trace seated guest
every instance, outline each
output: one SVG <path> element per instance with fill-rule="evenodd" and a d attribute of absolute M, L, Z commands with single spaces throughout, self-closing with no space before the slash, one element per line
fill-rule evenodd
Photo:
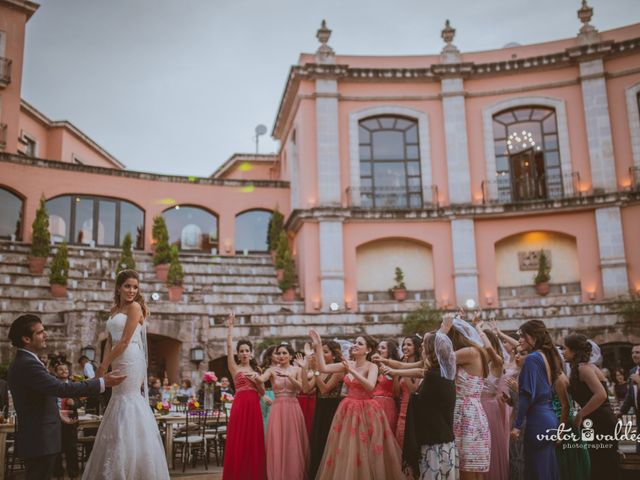
<path fill-rule="evenodd" d="M 188 379 L 183 379 L 180 387 L 177 392 L 177 396 L 178 400 L 184 403 L 195 396 L 191 381 Z"/>
<path fill-rule="evenodd" d="M 77 447 L 77 423 L 61 423 L 61 441 L 62 451 L 57 457 L 54 466 L 54 477 L 64 479 L 63 456 L 64 454 L 67 474 L 70 479 L 75 479 L 79 474 Z M 58 404 L 60 411 L 70 419 L 77 419 L 77 411 L 80 401 L 76 398 L 58 398 Z M 56 376 L 62 383 L 69 383 L 69 369 L 66 363 L 59 363 L 55 368 Z"/>
<path fill-rule="evenodd" d="M 150 377 L 150 385 L 148 395 L 149 393 L 149 401 L 152 406 L 156 405 L 156 403 L 162 400 L 162 394 L 161 383 L 160 379 L 155 377 Z"/>
<path fill-rule="evenodd" d="M 615 370 L 614 377 L 614 391 L 616 399 L 620 403 L 624 402 L 628 389 L 628 385 L 626 377 L 623 368 L 619 368 Z"/>

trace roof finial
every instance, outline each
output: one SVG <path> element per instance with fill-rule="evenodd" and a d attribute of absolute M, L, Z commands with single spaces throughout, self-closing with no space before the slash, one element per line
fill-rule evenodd
<path fill-rule="evenodd" d="M 578 43 L 582 45 L 596 43 L 600 40 L 597 29 L 589 23 L 593 15 L 593 8 L 588 5 L 586 0 L 582 0 L 581 8 L 577 12 L 577 16 L 583 24 L 579 31 L 578 38 Z"/>
<path fill-rule="evenodd" d="M 445 26 L 441 33 L 441 37 L 445 42 L 446 44 L 442 50 L 441 55 L 443 63 L 460 63 L 460 52 L 456 46 L 452 44 L 456 31 L 451 25 L 448 18 L 445 22 Z"/>
<path fill-rule="evenodd" d="M 331 47 L 327 45 L 331 35 L 332 30 L 328 28 L 326 24 L 326 20 L 322 19 L 321 27 L 317 30 L 316 37 L 321 44 L 316 52 L 316 56 L 319 63 L 335 63 L 335 53 Z"/>

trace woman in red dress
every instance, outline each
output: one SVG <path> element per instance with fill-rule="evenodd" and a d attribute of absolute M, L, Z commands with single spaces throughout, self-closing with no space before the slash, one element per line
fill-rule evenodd
<path fill-rule="evenodd" d="M 410 377 L 404 377 L 399 380 L 399 386 L 401 398 L 397 427 L 395 432 L 397 441 L 401 448 L 403 447 L 404 439 L 405 425 L 407 408 L 410 395 L 416 390 L 421 379 Z M 403 338 L 402 349 L 403 354 L 402 363 L 414 363 L 420 361 L 421 357 L 421 338 L 415 335 Z"/>
<path fill-rule="evenodd" d="M 390 427 L 395 434 L 398 416 L 398 410 L 396 402 L 396 398 L 398 395 L 398 377 L 388 376 L 380 372 L 377 379 L 377 384 L 373 391 L 373 397 L 385 414 Z M 399 360 L 398 349 L 397 343 L 393 340 L 384 340 L 379 343 L 377 351 L 382 358 L 388 359 Z"/>
<path fill-rule="evenodd" d="M 233 336 L 232 332 L 235 316 L 231 314 L 228 320 L 227 351 L 227 360 L 228 368 L 234 379 L 236 391 L 227 428 L 227 436 L 224 459 L 223 480 L 249 479 L 264 480 L 266 476 L 266 459 L 264 435 L 260 398 L 264 391 L 261 383 L 255 383 L 258 374 L 253 365 L 253 351 L 251 342 L 247 340 L 238 341 L 236 348 L 239 363 L 235 362 L 232 348 Z"/>

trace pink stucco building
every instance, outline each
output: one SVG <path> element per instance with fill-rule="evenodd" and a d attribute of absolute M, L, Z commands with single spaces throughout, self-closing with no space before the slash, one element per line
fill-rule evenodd
<path fill-rule="evenodd" d="M 61 310 L 56 333 L 60 346 L 98 345 L 102 337 L 99 314 L 108 304 L 111 274 L 85 262 L 114 257 L 127 231 L 136 237 L 138 262 L 150 271 L 151 222 L 155 215 L 166 216 L 172 241 L 180 246 L 188 275 L 184 302 L 174 306 L 159 300 L 152 328 L 158 357 L 173 357 L 163 366 L 174 374 L 185 369 L 190 349 L 202 344 L 208 361 L 223 355 L 221 317 L 231 308 L 246 315 L 240 334 L 255 338 L 304 336 L 309 325 L 316 325 L 332 334 L 346 336 L 363 329 L 377 335 L 399 335 L 403 314 L 424 302 L 446 310 L 473 298 L 509 331 L 525 318 L 544 318 L 559 336 L 574 328 L 589 328 L 611 362 L 619 362 L 630 343 L 640 341 L 640 330 L 620 317 L 618 301 L 638 295 L 640 287 L 640 23 L 601 33 L 590 24 L 592 13 L 585 5 L 579 11 L 575 37 L 481 52 L 460 52 L 454 43 L 455 30 L 446 22 L 441 53 L 416 56 L 354 56 L 337 54 L 329 45 L 331 31 L 323 24 L 316 34 L 321 46 L 312 54 L 303 54 L 289 72 L 272 133 L 282 146 L 276 155 L 235 154 L 208 178 L 183 177 L 131 171 L 69 121 L 53 121 L 20 97 L 25 28 L 37 5 L 25 0 L 0 0 L 0 234 L 5 261 L 0 299 L 7 308 L 0 318 L 4 329 L 20 309 Z M 38 200 L 45 195 L 53 239 L 70 243 L 80 270 L 64 305 L 44 297 L 31 299 L 10 285 L 40 286 L 19 268 L 8 264 L 24 262 Z M 297 301 L 283 303 L 273 280 L 265 240 L 270 213 L 276 206 L 285 214 L 298 276 Z M 537 253 L 543 248 L 551 257 L 551 293 L 541 298 L 533 287 Z M 410 296 L 402 304 L 389 298 L 395 267 L 402 267 Z M 165 288 L 149 279 L 151 291 Z"/>

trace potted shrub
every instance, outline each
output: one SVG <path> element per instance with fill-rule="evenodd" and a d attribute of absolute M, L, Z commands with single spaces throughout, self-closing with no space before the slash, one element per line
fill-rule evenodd
<path fill-rule="evenodd" d="M 49 218 L 45 206 L 45 200 L 43 195 L 40 200 L 40 205 L 36 212 L 36 216 L 32 225 L 32 233 L 31 254 L 29 258 L 29 269 L 32 274 L 42 274 L 48 256 L 50 252 L 50 247 L 51 241 L 49 229 Z"/>
<path fill-rule="evenodd" d="M 122 245 L 122 252 L 116 269 L 118 273 L 123 270 L 128 269 L 135 270 L 136 266 L 135 261 L 133 257 L 132 246 L 132 239 L 130 233 L 127 233 L 124 238 Z"/>
<path fill-rule="evenodd" d="M 536 288 L 538 294 L 542 296 L 546 296 L 550 290 L 549 280 L 550 282 L 550 267 L 549 262 L 544 250 L 540 250 L 538 261 L 538 270 L 536 276 L 534 277 L 534 281 Z"/>
<path fill-rule="evenodd" d="M 169 292 L 169 300 L 172 302 L 178 302 L 181 300 L 183 292 L 183 282 L 184 274 L 182 266 L 179 260 L 179 256 L 177 246 L 171 246 L 171 260 L 167 277 L 167 284 Z"/>
<path fill-rule="evenodd" d="M 404 281 L 404 275 L 402 269 L 399 267 L 395 267 L 395 286 L 391 289 L 394 300 L 399 301 L 405 301 L 407 294 L 407 290 Z"/>
<path fill-rule="evenodd" d="M 171 260 L 171 248 L 169 244 L 169 239 L 168 232 L 164 218 L 160 215 L 155 217 L 152 231 L 152 235 L 155 241 L 155 250 L 153 260 L 156 278 L 163 282 L 167 281 L 167 278 L 169 267 Z"/>
<path fill-rule="evenodd" d="M 276 275 L 278 282 L 282 281 L 285 265 L 287 260 L 285 258 L 288 253 L 290 254 L 288 239 L 285 231 L 283 229 L 279 235 L 277 245 L 275 261 Z"/>
<path fill-rule="evenodd" d="M 283 230 L 284 224 L 284 218 L 283 214 L 279 212 L 278 206 L 276 206 L 269 221 L 268 228 L 268 236 L 267 240 L 268 244 L 268 248 L 272 258 L 272 261 L 275 261 L 276 257 L 276 253 L 279 242 L 280 234 Z"/>
<path fill-rule="evenodd" d="M 279 283 L 279 287 L 282 291 L 282 299 L 285 301 L 293 301 L 295 298 L 295 265 L 290 252 L 287 250 L 283 260 L 284 267 L 282 280 Z"/>
<path fill-rule="evenodd" d="M 67 291 L 69 265 L 67 244 L 63 243 L 58 246 L 57 251 L 54 257 L 51 265 L 51 269 L 49 277 L 50 287 L 52 296 L 57 298 L 66 297 Z"/>

